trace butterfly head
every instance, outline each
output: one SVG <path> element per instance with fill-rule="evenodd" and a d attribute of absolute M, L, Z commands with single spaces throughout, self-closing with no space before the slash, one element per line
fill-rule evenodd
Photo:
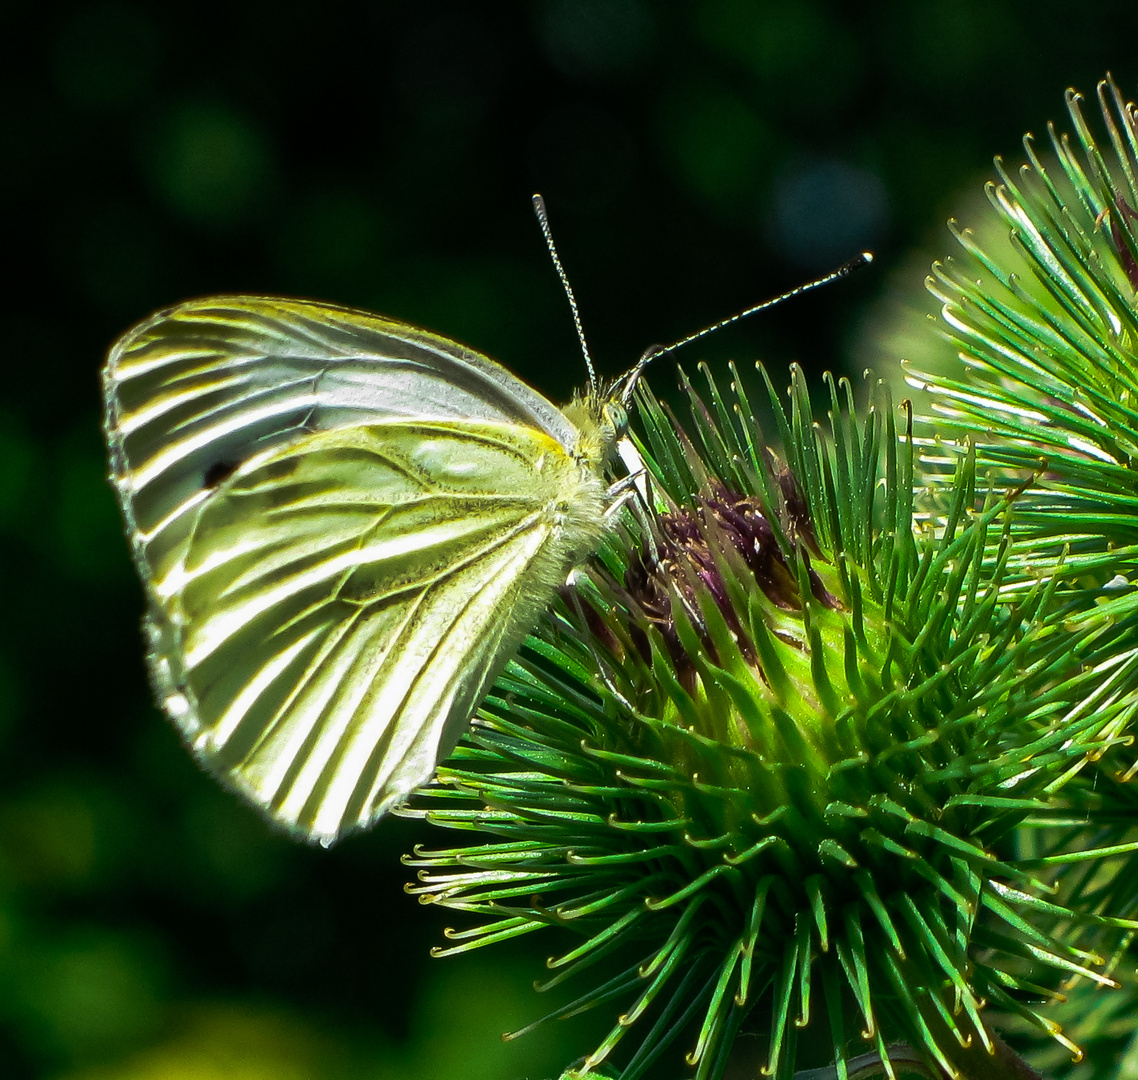
<path fill-rule="evenodd" d="M 585 465 L 593 469 L 603 469 L 610 459 L 617 444 L 628 432 L 629 420 L 627 407 L 618 396 L 591 389 L 577 396 L 564 408 L 563 413 L 577 429 L 579 436 L 576 451 L 578 459 Z"/>

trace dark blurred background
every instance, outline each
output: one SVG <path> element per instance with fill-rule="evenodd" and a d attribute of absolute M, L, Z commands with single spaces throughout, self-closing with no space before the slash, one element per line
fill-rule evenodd
<path fill-rule="evenodd" d="M 550 1006 L 529 989 L 553 943 L 430 962 L 448 919 L 403 895 L 399 855 L 419 841 L 449 847 L 449 837 L 397 820 L 326 853 L 292 844 L 203 776 L 148 699 L 138 627 L 141 600 L 104 473 L 97 372 L 108 342 L 155 307 L 195 294 L 241 290 L 307 295 L 371 308 L 457 338 L 499 359 L 559 401 L 584 379 L 571 321 L 528 205 L 531 191 L 543 191 L 600 370 L 616 375 L 652 343 L 671 340 L 872 247 L 879 255 L 872 270 L 700 343 L 682 362 L 764 359 L 780 376 L 794 359 L 817 371 L 866 362 L 866 325 L 913 250 L 949 251 L 943 220 L 976 191 L 997 151 L 1017 158 L 1021 133 L 1062 117 L 1065 86 L 1087 90 L 1111 67 L 1128 97 L 1138 92 L 1133 1 L 917 0 L 860 5 L 789 0 L 566 0 L 304 4 L 281 0 L 0 3 L 0 191 L 8 282 L 0 302 L 0 524 L 7 616 L 0 625 L 0 1075 L 9 1080 L 311 1080 L 369 1078 L 515 1080 L 551 1077 L 591 1043 L 587 1027 L 558 1024 L 503 1046 L 497 1033 L 533 1020 Z M 665 360 L 651 378 L 659 390 L 674 385 L 674 363 Z M 870 356 L 881 371 L 898 357 Z M 921 268 L 900 275 L 919 288 Z"/>

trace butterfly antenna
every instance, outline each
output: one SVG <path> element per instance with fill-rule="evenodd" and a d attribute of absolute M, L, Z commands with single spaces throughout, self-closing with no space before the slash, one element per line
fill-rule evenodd
<path fill-rule="evenodd" d="M 743 310 L 665 346 L 651 346 L 642 355 L 636 365 L 626 377 L 626 384 L 621 395 L 621 401 L 627 404 L 641 375 L 650 362 L 745 318 L 800 295 L 845 277 L 857 270 L 870 264 L 873 260 L 873 252 L 863 251 L 834 270 L 819 278 L 800 285 L 788 291 Z"/>
<path fill-rule="evenodd" d="M 590 387 L 596 388 L 596 376 L 584 334 L 578 307 L 574 294 L 555 247 L 544 201 L 540 194 L 534 194 L 532 198 L 535 213 L 547 245 L 555 269 L 568 299 L 588 374 Z"/>

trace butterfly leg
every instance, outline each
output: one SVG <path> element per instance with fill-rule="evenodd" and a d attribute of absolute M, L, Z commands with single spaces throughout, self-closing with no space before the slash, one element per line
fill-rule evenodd
<path fill-rule="evenodd" d="M 644 467 L 639 472 L 622 478 L 609 487 L 607 494 L 611 501 L 605 511 L 606 521 L 621 508 L 627 505 L 641 528 L 643 539 L 647 546 L 649 557 L 649 568 L 653 569 L 659 565 L 660 559 L 655 520 L 651 510 L 651 476 Z"/>

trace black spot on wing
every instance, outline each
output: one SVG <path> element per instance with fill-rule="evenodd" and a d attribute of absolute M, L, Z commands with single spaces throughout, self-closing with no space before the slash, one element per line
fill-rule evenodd
<path fill-rule="evenodd" d="M 222 484 L 236 471 L 239 463 L 227 461 L 216 461 L 205 470 L 203 477 L 203 488 L 215 488 Z"/>

